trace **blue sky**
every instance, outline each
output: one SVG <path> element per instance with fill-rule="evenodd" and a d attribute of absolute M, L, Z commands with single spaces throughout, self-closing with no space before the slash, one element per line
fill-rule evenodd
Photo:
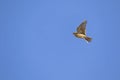
<path fill-rule="evenodd" d="M 120 31 L 120 0 L 1 0 L 0 3 L 0 80 L 120 80 L 120 35 L 119 37 Z M 75 32 L 78 25 L 85 19 L 88 21 L 87 26 L 87 35 L 93 38 L 93 40 L 91 43 L 87 44 L 84 40 L 74 37 L 73 32 Z"/>

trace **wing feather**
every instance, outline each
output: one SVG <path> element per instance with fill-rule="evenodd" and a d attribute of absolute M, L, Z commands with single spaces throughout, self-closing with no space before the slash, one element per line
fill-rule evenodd
<path fill-rule="evenodd" d="M 82 22 L 77 28 L 77 33 L 83 34 L 86 35 L 86 27 L 87 21 L 86 20 Z"/>

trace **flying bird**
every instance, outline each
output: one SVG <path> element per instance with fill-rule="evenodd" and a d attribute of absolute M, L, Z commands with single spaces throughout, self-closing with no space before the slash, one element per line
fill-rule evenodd
<path fill-rule="evenodd" d="M 77 28 L 77 32 L 72 33 L 78 38 L 80 38 L 86 40 L 87 42 L 91 42 L 92 38 L 91 38 L 87 36 L 86 35 L 86 27 L 87 21 L 86 20 L 82 22 Z"/>

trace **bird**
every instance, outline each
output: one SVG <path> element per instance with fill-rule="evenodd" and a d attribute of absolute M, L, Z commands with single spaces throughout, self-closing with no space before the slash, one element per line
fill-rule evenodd
<path fill-rule="evenodd" d="M 84 39 L 85 41 L 90 42 L 92 41 L 92 38 L 87 36 L 86 33 L 86 28 L 87 20 L 84 20 L 77 28 L 77 32 L 73 32 L 74 36 L 76 36 L 78 38 Z"/>

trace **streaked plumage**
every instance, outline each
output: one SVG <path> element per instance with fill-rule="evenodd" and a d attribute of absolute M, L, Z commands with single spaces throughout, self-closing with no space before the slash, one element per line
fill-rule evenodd
<path fill-rule="evenodd" d="M 91 42 L 92 38 L 86 36 L 86 27 L 87 21 L 86 20 L 82 22 L 77 28 L 77 32 L 72 33 L 76 36 L 76 37 L 84 39 L 88 42 Z"/>

